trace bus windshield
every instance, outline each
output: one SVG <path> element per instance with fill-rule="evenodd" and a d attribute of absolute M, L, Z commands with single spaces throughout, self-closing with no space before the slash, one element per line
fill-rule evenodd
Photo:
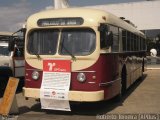
<path fill-rule="evenodd" d="M 58 40 L 59 30 L 52 29 L 50 30 L 35 30 L 30 33 L 29 37 L 28 46 L 27 44 L 28 48 L 28 52 L 31 54 L 38 55 L 54 55 L 56 53 Z"/>
<path fill-rule="evenodd" d="M 91 29 L 66 29 L 62 30 L 60 46 L 60 54 L 63 55 L 69 55 L 69 54 L 82 56 L 91 54 L 94 51 L 96 43 L 96 37 L 95 32 Z"/>
<path fill-rule="evenodd" d="M 60 45 L 59 54 L 64 55 L 77 55 L 82 56 L 91 54 L 94 50 L 96 45 L 96 36 L 95 32 L 91 29 L 84 28 L 86 29 L 65 29 L 61 30 Z M 29 53 L 35 55 L 52 55 L 56 54 L 58 41 L 58 37 L 60 32 L 59 30 L 52 29 L 48 30 L 45 29 L 41 30 L 35 30 L 30 33 L 27 47 Z"/>

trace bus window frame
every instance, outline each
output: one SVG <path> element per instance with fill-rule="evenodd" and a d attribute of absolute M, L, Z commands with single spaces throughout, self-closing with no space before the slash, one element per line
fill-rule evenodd
<path fill-rule="evenodd" d="M 120 46 L 121 48 L 120 43 L 120 36 L 119 27 L 112 25 L 108 25 L 109 27 L 109 32 L 110 30 L 113 34 L 113 43 L 111 47 L 111 52 L 114 53 L 120 52 Z M 117 47 L 118 45 L 118 49 L 114 50 L 112 49 L 114 49 L 113 46 Z M 119 43 L 116 45 L 114 45 L 114 43 Z M 112 30 L 117 30 L 116 32 Z M 112 27 L 114 29 L 111 30 Z M 115 40 L 116 38 L 116 42 Z"/>

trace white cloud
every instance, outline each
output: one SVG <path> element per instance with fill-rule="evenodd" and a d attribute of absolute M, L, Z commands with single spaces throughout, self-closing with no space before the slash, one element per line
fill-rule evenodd
<path fill-rule="evenodd" d="M 0 7 L 0 31 L 9 31 L 13 32 L 17 30 L 22 27 L 22 25 L 28 17 L 31 13 L 32 15 L 32 10 L 29 5 L 26 1 L 27 0 L 21 0 L 21 2 L 15 4 L 9 5 L 11 6 L 6 6 Z"/>

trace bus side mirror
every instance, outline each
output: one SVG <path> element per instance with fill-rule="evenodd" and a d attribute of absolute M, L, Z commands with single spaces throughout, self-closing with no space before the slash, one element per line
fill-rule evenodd
<path fill-rule="evenodd" d="M 98 31 L 103 32 L 108 30 L 108 26 L 103 23 L 102 22 L 98 28 Z"/>
<path fill-rule="evenodd" d="M 15 44 L 15 40 L 12 38 L 11 37 L 8 43 L 8 50 L 11 51 L 9 52 L 14 51 Z"/>
<path fill-rule="evenodd" d="M 107 46 L 108 47 L 113 45 L 113 35 L 112 31 L 108 31 L 110 32 L 107 32 L 106 38 Z"/>
<path fill-rule="evenodd" d="M 103 32 L 104 43 L 104 47 L 108 48 L 113 45 L 113 34 L 110 30 L 109 32 Z"/>

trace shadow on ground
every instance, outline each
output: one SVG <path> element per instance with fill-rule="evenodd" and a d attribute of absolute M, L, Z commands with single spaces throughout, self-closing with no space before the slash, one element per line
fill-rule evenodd
<path fill-rule="evenodd" d="M 46 110 L 42 110 L 41 107 L 40 103 L 36 104 L 30 108 L 28 108 L 24 106 L 25 107 L 20 107 L 19 110 L 20 110 L 20 114 L 29 114 L 31 113 L 27 113 L 32 111 L 35 112 L 39 112 L 49 115 L 80 115 L 94 116 L 98 114 L 105 114 L 109 112 L 119 106 L 123 106 L 123 102 L 129 97 L 127 96 L 130 96 L 140 84 L 144 81 L 147 76 L 147 74 L 143 74 L 145 75 L 140 79 L 139 79 L 128 89 L 126 93 L 122 98 L 120 102 L 115 102 L 114 98 L 110 100 L 106 101 L 99 102 L 93 103 L 72 103 L 71 101 L 71 110 L 73 111 L 69 112 L 62 111 Z"/>

